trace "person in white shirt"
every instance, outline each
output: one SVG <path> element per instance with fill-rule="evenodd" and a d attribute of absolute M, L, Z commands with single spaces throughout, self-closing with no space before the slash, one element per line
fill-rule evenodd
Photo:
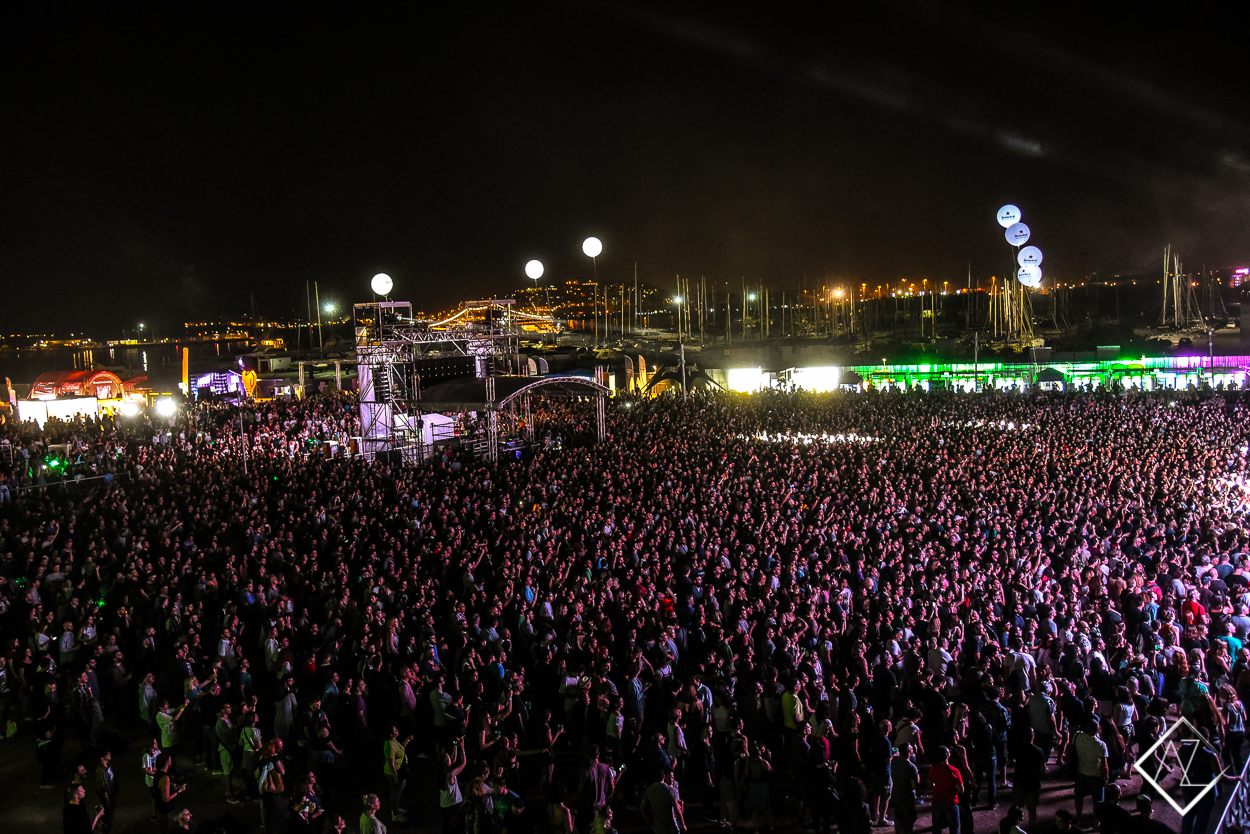
<path fill-rule="evenodd" d="M 223 631 L 218 643 L 217 656 L 227 668 L 233 670 L 237 664 L 237 657 L 233 641 L 228 631 Z"/>
<path fill-rule="evenodd" d="M 59 644 L 60 659 L 62 664 L 70 663 L 74 660 L 77 643 L 73 627 L 73 623 L 68 621 L 64 623 L 64 632 L 60 635 Z"/>
<path fill-rule="evenodd" d="M 149 789 L 153 786 L 155 776 L 157 759 L 160 755 L 159 741 L 153 737 L 149 743 L 141 758 L 141 768 L 144 773 L 144 778 L 145 784 Z"/>
<path fill-rule="evenodd" d="M 945 642 L 942 638 L 933 638 L 928 658 L 928 666 L 931 673 L 939 680 L 945 680 L 949 664 L 954 660 L 946 649 Z"/>
<path fill-rule="evenodd" d="M 1019 671 L 1023 673 L 1025 692 L 1031 691 L 1037 683 L 1037 668 L 1035 659 L 1029 654 L 1023 651 L 1023 642 L 1019 636 L 1012 636 L 1009 643 L 1010 649 L 1008 655 L 1010 671 Z"/>
<path fill-rule="evenodd" d="M 277 637 L 277 627 L 271 627 L 267 638 L 264 643 L 265 661 L 267 671 L 274 672 L 278 655 L 281 651 L 281 647 Z"/>

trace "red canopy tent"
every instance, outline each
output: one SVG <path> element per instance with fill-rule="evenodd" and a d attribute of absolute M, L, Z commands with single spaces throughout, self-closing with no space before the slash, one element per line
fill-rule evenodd
<path fill-rule="evenodd" d="M 102 399 L 118 399 L 123 396 L 124 384 L 116 374 L 105 370 L 79 370 L 75 371 L 56 371 L 43 374 L 36 379 L 32 387 L 31 398 L 68 397 L 79 397 L 92 396 Z"/>

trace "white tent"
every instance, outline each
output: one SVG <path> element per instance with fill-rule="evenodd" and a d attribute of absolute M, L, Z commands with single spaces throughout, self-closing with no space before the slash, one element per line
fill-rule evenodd
<path fill-rule="evenodd" d="M 95 417 L 98 413 L 98 401 L 96 397 L 77 397 L 42 400 L 16 400 L 19 421 L 33 420 L 41 428 L 50 417 L 68 421 L 80 415 Z"/>

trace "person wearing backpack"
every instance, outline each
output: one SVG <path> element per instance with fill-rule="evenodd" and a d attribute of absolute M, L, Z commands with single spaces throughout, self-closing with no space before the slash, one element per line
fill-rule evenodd
<path fill-rule="evenodd" d="M 1007 778 L 1008 750 L 1008 740 L 1012 726 L 1011 712 L 1001 703 L 1002 691 L 998 690 L 993 698 L 989 699 L 984 708 L 985 716 L 994 736 L 994 743 L 997 766 L 999 770 L 998 783 L 1001 787 L 1012 788 L 1012 783 Z"/>
<path fill-rule="evenodd" d="M 978 803 L 982 787 L 987 788 L 987 801 L 990 808 L 997 808 L 997 752 L 996 735 L 983 712 L 970 712 L 966 738 L 970 742 L 972 771 L 975 781 L 971 788 L 971 803 L 974 807 Z"/>
<path fill-rule="evenodd" d="M 1192 722 L 1200 711 L 1208 705 L 1209 690 L 1205 684 L 1197 679 L 1198 671 L 1195 665 L 1191 664 L 1186 675 L 1182 679 L 1178 687 L 1182 716 Z"/>
<path fill-rule="evenodd" d="M 1244 766 L 1244 757 L 1242 751 L 1246 736 L 1246 710 L 1233 687 L 1226 685 L 1219 689 L 1224 735 L 1224 742 L 1222 746 L 1222 757 L 1234 775 L 1240 775 Z"/>
<path fill-rule="evenodd" d="M 261 796 L 261 819 L 266 831 L 278 831 L 282 823 L 285 768 L 281 758 L 283 746 L 281 739 L 275 738 L 268 743 L 262 753 L 257 774 L 257 781 Z"/>

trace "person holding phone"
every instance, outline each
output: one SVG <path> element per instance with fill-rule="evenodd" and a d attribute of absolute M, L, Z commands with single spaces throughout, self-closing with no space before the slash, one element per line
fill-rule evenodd
<path fill-rule="evenodd" d="M 543 719 L 538 729 L 538 742 L 542 749 L 542 762 L 540 766 L 540 790 L 545 790 L 552 780 L 554 772 L 554 747 L 564 730 L 563 724 L 553 726 L 551 710 L 544 710 Z"/>
<path fill-rule="evenodd" d="M 465 768 L 467 761 L 462 739 L 453 739 L 451 752 L 442 756 L 443 780 L 440 792 L 440 806 L 442 823 L 441 834 L 450 834 L 456 826 L 457 818 L 463 819 L 464 809 L 462 792 L 457 778 Z"/>
<path fill-rule="evenodd" d="M 155 778 L 151 789 L 159 831 L 163 834 L 169 830 L 170 820 L 170 815 L 174 808 L 174 799 L 186 790 L 186 785 L 175 786 L 170 777 L 172 759 L 163 753 L 157 761 Z"/>
<path fill-rule="evenodd" d="M 98 823 L 104 814 L 104 807 L 99 807 L 94 814 L 94 819 L 83 803 L 86 791 L 83 785 L 79 784 L 71 787 L 63 813 L 63 829 L 66 834 L 90 834 Z"/>
<path fill-rule="evenodd" d="M 412 740 L 412 735 L 407 736 L 403 741 L 399 741 L 399 729 L 393 725 L 389 731 L 387 740 L 383 744 L 384 774 L 390 788 L 390 795 L 392 820 L 396 822 L 406 821 L 407 816 L 402 804 L 402 795 L 405 789 L 408 769 L 406 747 Z"/>

